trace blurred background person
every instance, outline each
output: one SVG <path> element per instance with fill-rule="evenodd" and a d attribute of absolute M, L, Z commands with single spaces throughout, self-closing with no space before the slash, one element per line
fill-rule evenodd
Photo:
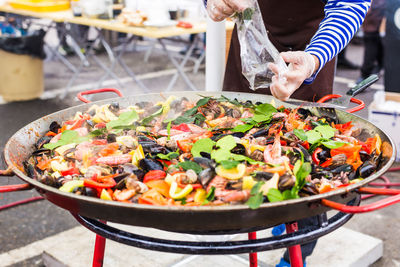
<path fill-rule="evenodd" d="M 361 67 L 361 75 L 358 81 L 360 81 L 366 78 L 372 74 L 379 74 L 383 67 L 383 61 L 384 51 L 382 41 L 379 30 L 384 17 L 385 7 L 385 0 L 373 0 L 369 11 L 366 16 L 365 20 L 362 26 L 363 31 L 364 53 L 363 63 Z"/>

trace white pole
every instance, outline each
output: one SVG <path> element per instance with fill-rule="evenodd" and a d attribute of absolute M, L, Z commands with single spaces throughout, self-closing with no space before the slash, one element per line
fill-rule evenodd
<path fill-rule="evenodd" d="M 206 49 L 206 84 L 205 91 L 221 91 L 222 87 L 225 69 L 225 57 L 226 35 L 226 30 L 225 21 L 219 22 L 213 22 L 207 15 Z"/>

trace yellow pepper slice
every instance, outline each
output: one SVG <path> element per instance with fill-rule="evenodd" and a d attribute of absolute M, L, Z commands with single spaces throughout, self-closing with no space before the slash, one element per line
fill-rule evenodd
<path fill-rule="evenodd" d="M 190 184 L 186 185 L 185 188 L 181 189 L 178 186 L 177 182 L 173 181 L 171 184 L 170 191 L 169 189 L 169 194 L 173 199 L 178 200 L 176 199 L 181 199 L 190 194 L 193 189 L 192 185 Z"/>
<path fill-rule="evenodd" d="M 108 191 L 107 190 L 103 188 L 101 192 L 100 198 L 104 200 L 112 200 L 112 198 Z"/>
<path fill-rule="evenodd" d="M 252 178 L 254 177 L 248 176 L 244 176 L 243 178 L 242 185 L 242 189 L 245 190 L 251 190 L 254 185 L 257 182 Z"/>
<path fill-rule="evenodd" d="M 201 203 L 203 203 L 205 201 L 207 193 L 205 189 L 200 188 L 196 190 L 194 197 L 194 202 Z"/>

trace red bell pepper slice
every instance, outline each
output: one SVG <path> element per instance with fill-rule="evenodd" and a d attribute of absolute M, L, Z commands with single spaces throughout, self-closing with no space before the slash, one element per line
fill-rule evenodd
<path fill-rule="evenodd" d="M 315 164 L 319 165 L 320 163 L 320 159 L 318 158 L 318 154 L 323 151 L 322 148 L 319 147 L 315 149 L 312 155 L 312 160 L 313 160 Z"/>
<path fill-rule="evenodd" d="M 108 143 L 106 139 L 94 139 L 92 142 L 93 145 L 107 145 Z"/>
<path fill-rule="evenodd" d="M 341 132 L 342 133 L 349 130 L 353 127 L 353 125 L 351 121 L 348 122 L 343 124 L 335 124 L 335 128 Z"/>
<path fill-rule="evenodd" d="M 80 173 L 79 169 L 75 167 L 73 167 L 69 168 L 70 169 L 64 171 L 60 171 L 60 172 L 62 176 L 73 175 L 79 175 Z"/>
<path fill-rule="evenodd" d="M 186 153 L 190 152 L 193 145 L 192 141 L 191 141 L 187 139 L 182 139 L 184 140 L 179 140 L 178 139 L 177 144 L 179 148 L 179 149 L 185 153 Z"/>
<path fill-rule="evenodd" d="M 321 167 L 325 168 L 331 165 L 333 160 L 334 159 L 330 158 L 328 159 L 320 165 Z"/>
<path fill-rule="evenodd" d="M 82 119 L 77 120 L 72 126 L 70 129 L 70 130 L 74 130 L 82 127 L 86 120 L 87 119 L 82 118 Z"/>
<path fill-rule="evenodd" d="M 192 28 L 193 26 L 191 23 L 182 21 L 179 21 L 176 26 L 179 27 L 187 29 Z"/>
<path fill-rule="evenodd" d="M 161 170 L 152 170 L 148 172 L 144 175 L 143 182 L 144 183 L 154 180 L 158 180 L 163 179 L 166 177 L 166 172 Z"/>
<path fill-rule="evenodd" d="M 109 178 L 106 182 L 105 180 L 102 182 L 97 182 L 90 179 L 84 179 L 84 186 L 98 189 L 103 188 L 111 188 L 115 186 L 116 184 L 115 180 L 113 178 Z"/>

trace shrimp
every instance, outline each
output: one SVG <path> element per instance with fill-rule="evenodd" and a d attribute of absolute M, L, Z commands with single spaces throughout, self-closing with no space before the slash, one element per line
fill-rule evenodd
<path fill-rule="evenodd" d="M 282 151 L 280 141 L 280 136 L 281 135 L 277 134 L 274 141 L 273 145 L 267 145 L 267 146 L 264 151 L 264 161 L 268 163 L 275 164 L 281 164 L 285 162 L 285 161 L 289 161 L 289 158 L 286 156 L 282 156 Z"/>
<path fill-rule="evenodd" d="M 125 163 L 129 163 L 132 159 L 132 155 L 126 154 L 122 154 L 124 155 L 118 155 L 102 157 L 96 159 L 96 164 L 115 165 L 123 164 Z"/>
<path fill-rule="evenodd" d="M 233 190 L 224 190 L 225 195 L 222 197 L 220 199 L 225 202 L 239 202 L 246 201 L 250 196 L 250 190 L 243 190 L 239 191 Z"/>

